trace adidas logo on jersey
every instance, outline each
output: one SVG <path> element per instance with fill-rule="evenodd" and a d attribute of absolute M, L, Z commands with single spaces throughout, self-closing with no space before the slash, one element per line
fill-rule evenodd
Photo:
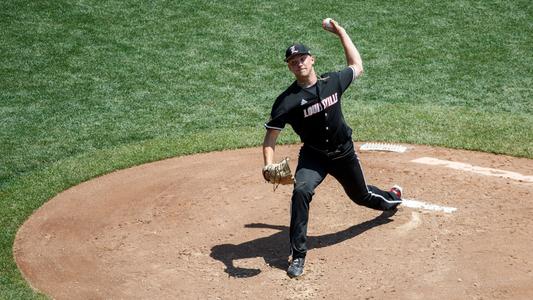
<path fill-rule="evenodd" d="M 300 105 L 302 106 L 308 103 L 309 102 L 304 99 L 302 99 Z"/>

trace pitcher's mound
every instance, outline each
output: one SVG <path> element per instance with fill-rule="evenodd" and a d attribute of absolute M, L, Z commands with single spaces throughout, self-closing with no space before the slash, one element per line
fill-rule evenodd
<path fill-rule="evenodd" d="M 408 152 L 359 152 L 368 184 L 387 189 L 394 184 L 403 185 L 405 198 L 458 209 L 450 213 L 422 208 L 401 207 L 395 215 L 388 215 L 352 204 L 336 181 L 329 176 L 318 188 L 311 206 L 309 229 L 309 251 L 304 276 L 298 280 L 287 278 L 289 208 L 292 186 L 280 186 L 276 191 L 261 178 L 262 156 L 260 148 L 202 154 L 165 160 L 120 171 L 83 183 L 58 195 L 40 208 L 19 230 L 14 246 L 15 258 L 24 276 L 34 288 L 56 299 L 311 299 L 533 299 L 533 183 L 527 180 L 533 173 L 533 160 L 421 146 L 408 146 Z M 296 164 L 299 146 L 277 146 L 276 159 L 289 155 L 293 171 Z M 434 165 L 412 161 L 424 157 L 442 161 Z M 452 168 L 456 161 L 465 168 Z"/>

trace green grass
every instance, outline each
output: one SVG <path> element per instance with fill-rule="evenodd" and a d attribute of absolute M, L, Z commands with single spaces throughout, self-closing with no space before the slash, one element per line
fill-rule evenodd
<path fill-rule="evenodd" d="M 33 211 L 59 192 L 78 183 L 113 170 L 177 155 L 260 145 L 264 132 L 262 125 L 267 118 L 273 100 L 293 79 L 282 62 L 284 49 L 295 40 L 309 44 L 317 58 L 316 71 L 323 72 L 343 67 L 344 59 L 338 39 L 319 28 L 322 17 L 333 17 L 346 27 L 362 54 L 366 73 L 345 95 L 343 105 L 346 118 L 354 130 L 354 139 L 437 145 L 533 158 L 533 36 L 533 5 L 528 1 L 396 1 L 338 1 L 333 4 L 317 0 L 295 5 L 290 1 L 43 1 L 7 1 L 0 3 L 0 157 L 0 299 L 38 298 L 20 276 L 12 257 L 12 247 L 16 230 Z M 282 143 L 297 142 L 297 137 L 287 131 L 282 135 Z"/>

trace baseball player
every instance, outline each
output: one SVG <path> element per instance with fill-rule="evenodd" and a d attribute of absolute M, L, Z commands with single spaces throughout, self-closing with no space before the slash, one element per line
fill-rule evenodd
<path fill-rule="evenodd" d="M 363 74 L 363 66 L 361 56 L 346 31 L 336 21 L 331 21 L 330 27 L 326 29 L 337 35 L 343 47 L 347 63 L 347 67 L 337 72 L 332 72 L 317 76 L 314 69 L 315 58 L 307 47 L 301 44 L 293 44 L 285 51 L 285 61 L 289 69 L 294 75 L 296 80 L 282 93 L 278 96 L 272 107 L 270 119 L 265 125 L 266 129 L 263 145 L 263 155 L 265 168 L 273 164 L 276 141 L 286 124 L 290 124 L 293 129 L 299 136 L 303 144 L 300 150 L 291 202 L 290 241 L 292 259 L 289 265 L 287 272 L 290 277 L 297 277 L 303 274 L 306 252 L 307 228 L 310 204 L 316 187 L 330 174 L 340 183 L 351 200 L 359 205 L 382 211 L 393 210 L 401 203 L 401 187 L 395 186 L 389 191 L 384 191 L 366 183 L 351 137 L 352 131 L 345 121 L 341 109 L 341 98 L 344 92 L 356 78 Z"/>

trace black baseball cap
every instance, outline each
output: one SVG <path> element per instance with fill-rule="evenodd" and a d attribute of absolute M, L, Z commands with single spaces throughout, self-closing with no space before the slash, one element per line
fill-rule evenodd
<path fill-rule="evenodd" d="M 310 51 L 305 45 L 296 43 L 298 44 L 294 44 L 287 48 L 286 52 L 285 53 L 285 59 L 284 61 L 286 62 L 292 57 L 296 55 L 301 55 L 306 54 L 311 55 Z"/>

